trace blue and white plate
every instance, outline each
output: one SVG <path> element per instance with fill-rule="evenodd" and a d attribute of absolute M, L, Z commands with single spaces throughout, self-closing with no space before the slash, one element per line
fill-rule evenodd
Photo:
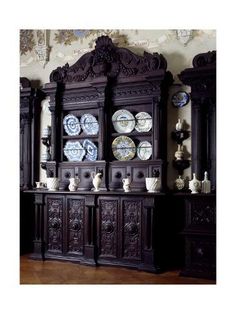
<path fill-rule="evenodd" d="M 135 115 L 136 121 L 135 129 L 139 132 L 147 132 L 151 130 L 152 126 L 152 119 L 151 115 L 146 112 L 139 112 L 139 113 Z"/>
<path fill-rule="evenodd" d="M 66 133 L 71 136 L 75 135 L 79 135 L 81 129 L 79 121 L 79 119 L 75 116 L 71 114 L 69 114 L 65 116 L 63 120 L 63 125 Z"/>
<path fill-rule="evenodd" d="M 190 98 L 188 93 L 184 91 L 179 91 L 172 95 L 171 101 L 174 107 L 180 108 L 184 106 L 189 102 Z"/>
<path fill-rule="evenodd" d="M 132 132 L 135 126 L 135 119 L 132 113 L 127 110 L 119 110 L 115 112 L 112 117 L 112 121 L 115 131 L 119 133 L 127 133 Z"/>
<path fill-rule="evenodd" d="M 80 120 L 81 126 L 84 132 L 88 135 L 96 135 L 98 133 L 99 129 L 99 125 L 97 119 L 91 114 L 83 114 Z"/>
<path fill-rule="evenodd" d="M 137 155 L 139 158 L 139 159 L 143 160 L 147 160 L 151 157 L 152 153 L 152 146 L 150 142 L 146 141 L 141 141 L 143 142 L 140 142 L 137 148 Z"/>
<path fill-rule="evenodd" d="M 91 140 L 87 139 L 85 139 L 83 143 L 83 146 L 86 151 L 86 156 L 85 154 L 86 159 L 90 161 L 94 161 L 97 160 L 97 147 Z"/>
<path fill-rule="evenodd" d="M 82 145 L 81 145 L 79 141 L 67 141 L 63 150 L 64 151 L 64 155 L 67 157 L 68 161 L 82 161 L 82 160 L 85 155 L 85 150 Z"/>
<path fill-rule="evenodd" d="M 112 143 L 112 148 L 113 154 L 115 158 L 121 161 L 125 161 L 133 159 L 136 153 L 136 148 L 135 144 L 131 138 L 127 136 L 119 136 L 114 139 Z"/>

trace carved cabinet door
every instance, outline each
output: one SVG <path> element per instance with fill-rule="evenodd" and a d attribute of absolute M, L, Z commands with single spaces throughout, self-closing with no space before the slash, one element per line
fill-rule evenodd
<path fill-rule="evenodd" d="M 119 220 L 119 198 L 113 197 L 98 197 L 97 218 L 97 238 L 98 254 L 98 258 L 102 258 L 115 259 L 119 257 L 118 251 L 119 245 L 119 236 L 118 232 L 119 228 L 118 224 Z"/>
<path fill-rule="evenodd" d="M 112 261 L 116 264 L 128 264 L 132 265 L 142 260 L 142 223 L 141 219 L 142 215 L 143 202 L 140 198 L 116 197 L 98 197 L 97 216 L 97 232 L 98 260 L 101 261 L 108 260 Z"/>
<path fill-rule="evenodd" d="M 45 229 L 46 251 L 47 253 L 51 254 L 62 254 L 64 249 L 63 244 L 64 237 L 63 232 L 63 227 L 65 221 L 63 207 L 64 209 L 64 197 L 62 196 L 55 195 L 51 194 L 53 195 L 47 195 L 45 201 L 46 210 L 45 221 L 46 226 Z"/>
<path fill-rule="evenodd" d="M 122 226 L 121 230 L 122 244 L 121 255 L 123 259 L 136 260 L 141 260 L 142 246 L 141 240 L 142 238 L 142 221 L 141 219 L 142 215 L 143 201 L 138 198 L 129 199 L 131 198 L 121 198 L 121 218 L 120 218 Z"/>
<path fill-rule="evenodd" d="M 83 255 L 84 249 L 84 228 L 85 206 L 85 197 L 81 196 L 67 196 L 66 201 L 66 231 L 65 236 L 66 250 L 66 254 L 75 256 L 76 255 Z"/>

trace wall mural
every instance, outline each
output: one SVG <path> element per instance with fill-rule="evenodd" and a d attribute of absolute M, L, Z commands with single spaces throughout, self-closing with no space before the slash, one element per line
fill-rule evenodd
<path fill-rule="evenodd" d="M 54 41 L 58 44 L 70 45 L 75 41 L 80 41 L 80 43 L 83 43 L 83 40 L 93 36 L 94 37 L 88 44 L 89 48 L 93 48 L 94 44 L 95 41 L 97 37 L 103 35 L 107 35 L 112 38 L 118 38 L 116 37 L 124 38 L 124 35 L 121 35 L 119 30 L 111 30 L 107 29 L 109 30 L 58 30 L 55 34 Z M 123 42 L 125 40 L 122 40 L 122 44 Z"/>
<path fill-rule="evenodd" d="M 98 36 L 106 35 L 112 38 L 114 44 L 120 47 L 124 47 L 133 50 L 136 54 L 143 49 L 152 52 L 162 48 L 162 46 L 167 45 L 171 42 L 179 41 L 185 47 L 194 39 L 205 35 L 210 38 L 216 35 L 214 30 L 189 30 L 182 29 L 164 30 L 162 34 L 160 30 L 155 37 L 151 36 L 146 38 L 142 38 L 141 31 L 137 30 L 99 29 L 94 30 L 84 29 L 78 29 L 76 30 L 71 29 L 67 30 L 20 30 L 20 41 L 21 67 L 25 67 L 34 62 L 40 62 L 44 67 L 50 60 L 50 53 L 52 58 L 56 58 L 63 59 L 64 62 L 73 62 L 77 58 L 87 52 L 91 51 L 95 46 L 95 42 Z M 74 47 L 70 50 L 62 48 L 66 47 L 70 47 L 70 46 Z M 86 43 L 83 43 L 86 39 Z"/>
<path fill-rule="evenodd" d="M 34 31 L 32 30 L 20 30 L 20 51 L 21 55 L 26 55 L 27 53 L 32 51 L 36 44 L 35 42 L 34 35 Z"/>

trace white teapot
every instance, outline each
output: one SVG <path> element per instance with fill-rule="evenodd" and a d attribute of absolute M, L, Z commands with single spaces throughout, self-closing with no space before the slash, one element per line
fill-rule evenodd
<path fill-rule="evenodd" d="M 97 192 L 101 189 L 99 189 L 102 181 L 101 177 L 102 175 L 102 173 L 97 173 L 97 174 L 94 172 L 92 172 L 91 175 L 93 179 L 92 182 L 95 189 L 93 190 L 96 192 Z"/>
<path fill-rule="evenodd" d="M 122 179 L 124 192 L 129 192 L 132 190 L 130 189 L 131 179 L 129 178 L 124 178 Z"/>
<path fill-rule="evenodd" d="M 68 187 L 70 191 L 77 191 L 80 180 L 79 178 L 71 178 L 69 179 L 70 183 Z"/>

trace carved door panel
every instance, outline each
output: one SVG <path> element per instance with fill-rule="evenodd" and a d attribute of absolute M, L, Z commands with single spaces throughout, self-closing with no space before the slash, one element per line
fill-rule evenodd
<path fill-rule="evenodd" d="M 142 215 L 143 201 L 137 198 L 133 199 L 127 198 L 121 198 L 121 222 L 122 226 L 120 230 L 121 230 L 122 234 L 122 250 L 121 254 L 122 258 L 133 260 L 142 260 L 142 228 L 141 219 Z"/>
<path fill-rule="evenodd" d="M 191 235 L 193 236 L 187 236 L 185 240 L 186 244 L 185 268 L 182 274 L 185 275 L 189 275 L 195 277 L 195 276 L 199 277 L 215 279 L 216 273 L 216 245 L 215 241 L 214 236 L 197 236 Z"/>
<path fill-rule="evenodd" d="M 98 239 L 97 237 L 98 253 L 98 258 L 118 258 L 118 247 L 119 243 L 118 234 L 118 225 L 119 203 L 119 198 L 103 197 L 98 197 L 97 220 L 97 231 Z"/>
<path fill-rule="evenodd" d="M 84 214 L 85 208 L 85 197 L 72 196 L 68 196 L 66 199 L 66 225 L 67 225 L 65 238 L 66 236 L 66 250 L 67 254 L 70 254 L 75 255 L 73 254 L 83 255 L 84 239 L 84 220 L 85 212 Z"/>
<path fill-rule="evenodd" d="M 48 196 L 46 196 L 46 237 L 47 249 L 48 253 L 58 254 L 62 254 L 63 250 L 63 227 L 64 223 L 63 210 L 63 202 L 64 200 L 62 196 L 52 195 Z"/>

